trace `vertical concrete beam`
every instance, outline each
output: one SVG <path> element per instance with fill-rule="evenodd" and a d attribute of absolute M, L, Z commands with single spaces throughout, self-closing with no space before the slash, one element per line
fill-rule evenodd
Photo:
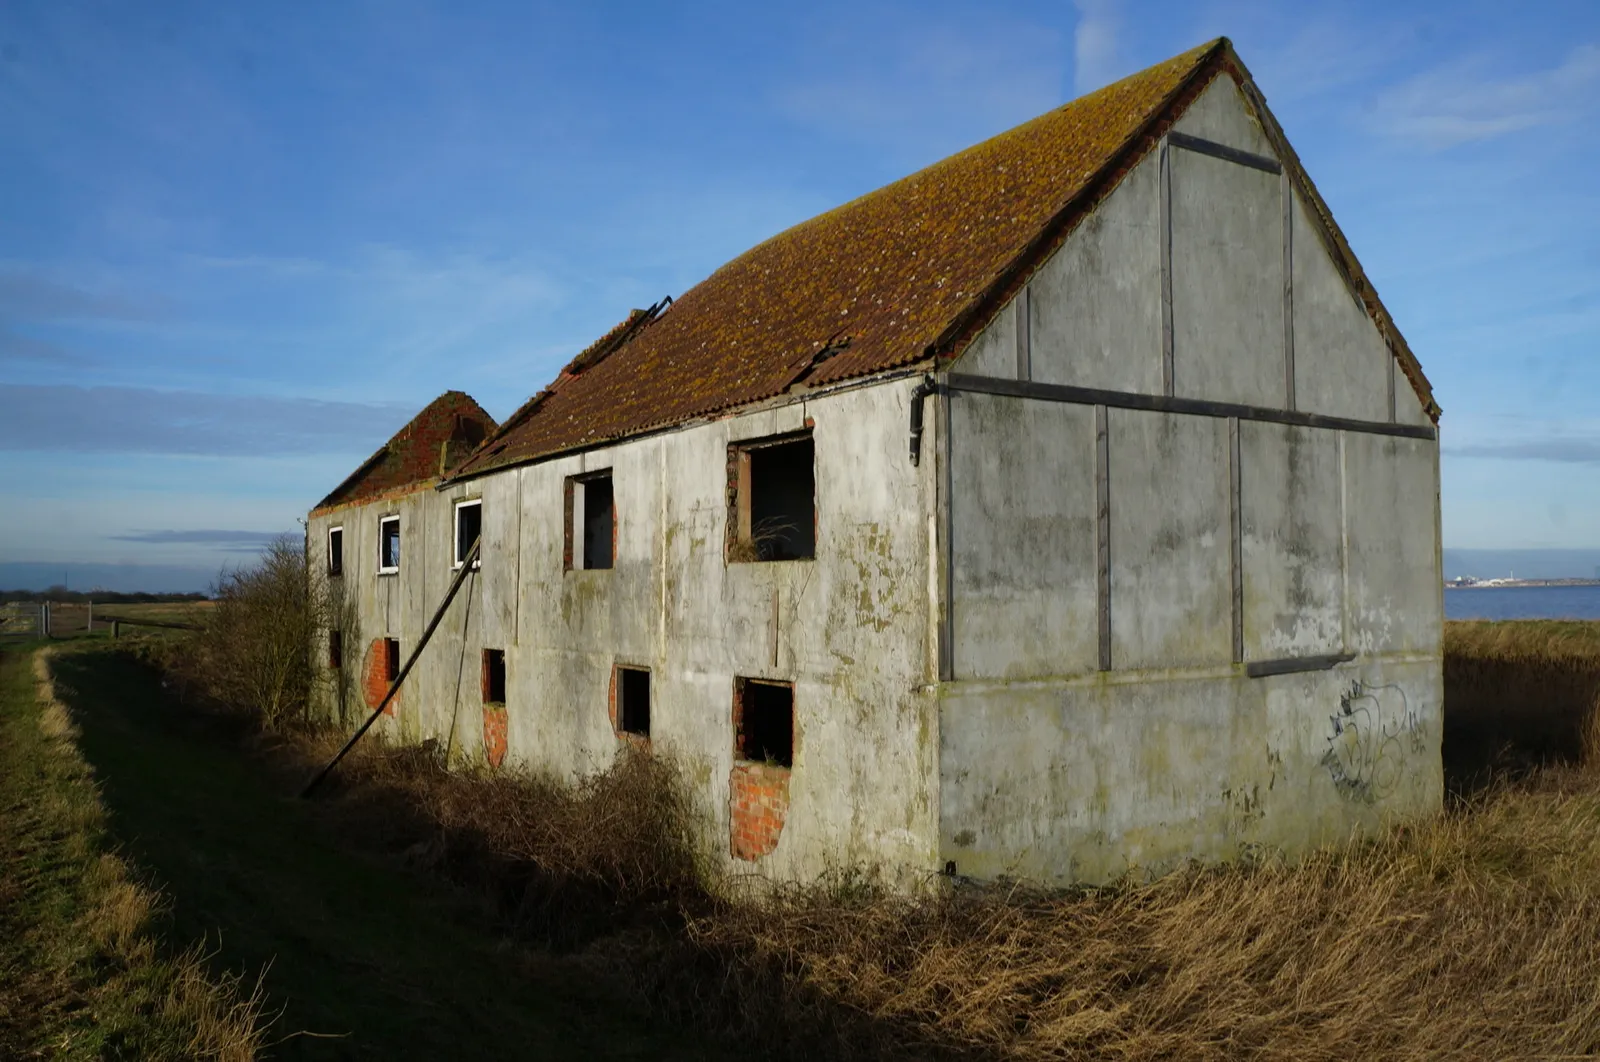
<path fill-rule="evenodd" d="M 1174 395 L 1174 344 L 1172 262 L 1172 187 L 1170 146 L 1167 139 L 1163 136 L 1159 149 L 1160 171 L 1159 220 L 1162 344 L 1162 369 L 1163 395 Z"/>
<path fill-rule="evenodd" d="M 1020 380 L 1032 380 L 1031 349 L 1032 327 L 1031 298 L 1031 286 L 1024 286 L 1015 299 L 1013 304 L 1016 317 L 1015 333 L 1016 351 L 1016 378 Z"/>
<path fill-rule="evenodd" d="M 1244 659 L 1244 620 L 1243 597 L 1241 466 L 1240 441 L 1240 425 L 1237 417 L 1229 417 L 1228 422 L 1230 489 L 1230 540 L 1232 649 L 1233 663 L 1241 663 Z"/>
<path fill-rule="evenodd" d="M 1295 365 L 1295 344 L 1293 300 L 1293 239 L 1295 200 L 1292 186 L 1286 169 L 1280 176 L 1282 207 L 1282 219 L 1284 327 L 1286 410 L 1296 410 Z"/>
<path fill-rule="evenodd" d="M 939 389 L 939 431 L 942 439 L 937 499 L 942 545 L 940 559 L 942 586 L 942 612 L 939 643 L 939 676 L 941 681 L 952 681 L 954 677 L 954 581 L 953 574 L 954 552 L 952 537 L 953 522 L 951 505 L 953 448 L 952 437 L 951 393 L 946 386 Z"/>
<path fill-rule="evenodd" d="M 1110 510 L 1108 414 L 1106 405 L 1096 405 L 1095 410 L 1097 517 L 1097 568 L 1098 661 L 1099 671 L 1109 671 L 1112 667 L 1112 652 L 1110 550 Z"/>

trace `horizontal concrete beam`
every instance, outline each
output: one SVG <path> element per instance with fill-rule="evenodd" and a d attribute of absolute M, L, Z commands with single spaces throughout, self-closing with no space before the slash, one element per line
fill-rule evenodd
<path fill-rule="evenodd" d="M 1431 427 L 1343 418 L 1311 413 L 1173 396 L 1136 394 L 1001 378 L 952 373 L 945 377 L 944 383 L 948 390 L 1109 407 L 1239 419 L 1428 440 L 1436 439 L 1436 429 Z"/>

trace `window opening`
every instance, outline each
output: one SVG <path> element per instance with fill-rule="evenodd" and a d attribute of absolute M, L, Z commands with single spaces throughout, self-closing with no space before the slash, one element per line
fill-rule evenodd
<path fill-rule="evenodd" d="M 341 526 L 328 529 L 328 573 L 332 576 L 342 575 L 342 548 L 343 528 Z"/>
<path fill-rule="evenodd" d="M 460 568 L 472 547 L 479 539 L 481 532 L 482 505 L 480 500 L 457 503 L 455 507 L 455 523 L 453 567 Z M 481 552 L 479 558 L 474 560 L 473 567 L 478 568 L 481 563 Z"/>
<path fill-rule="evenodd" d="M 380 550 L 379 573 L 398 573 L 400 561 L 400 519 L 397 515 L 380 519 Z"/>
<path fill-rule="evenodd" d="M 334 670 L 342 669 L 342 631 L 334 629 L 329 631 L 328 652 L 328 667 Z"/>
<path fill-rule="evenodd" d="M 791 768 L 793 757 L 793 688 L 791 684 L 741 678 L 736 681 L 735 707 L 736 755 L 743 760 Z"/>
<path fill-rule="evenodd" d="M 400 671 L 400 649 L 399 640 L 392 638 L 384 638 L 385 664 L 385 679 L 391 685 L 398 680 Z"/>
<path fill-rule="evenodd" d="M 629 667 L 617 667 L 617 727 L 619 731 L 648 738 L 650 734 L 651 708 L 650 672 L 646 669 Z"/>
<path fill-rule="evenodd" d="M 615 513 L 612 474 L 608 472 L 569 478 L 567 484 L 570 517 L 567 530 L 567 552 L 569 567 L 585 569 L 609 569 L 613 567 L 615 534 Z"/>
<path fill-rule="evenodd" d="M 731 515 L 734 531 L 729 559 L 741 561 L 767 561 L 809 559 L 815 556 L 815 491 L 814 446 L 810 433 L 778 441 L 734 444 L 730 456 L 734 464 L 734 495 Z"/>
<path fill-rule="evenodd" d="M 506 700 L 506 668 L 504 651 L 499 649 L 484 649 L 482 655 L 482 698 L 485 703 L 494 704 L 504 704 Z"/>

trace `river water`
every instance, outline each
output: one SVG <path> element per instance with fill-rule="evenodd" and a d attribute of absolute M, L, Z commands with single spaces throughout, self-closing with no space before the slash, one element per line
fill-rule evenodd
<path fill-rule="evenodd" d="M 1445 588 L 1444 605 L 1446 619 L 1583 619 L 1600 620 L 1600 586 L 1555 586 L 1539 587 Z"/>

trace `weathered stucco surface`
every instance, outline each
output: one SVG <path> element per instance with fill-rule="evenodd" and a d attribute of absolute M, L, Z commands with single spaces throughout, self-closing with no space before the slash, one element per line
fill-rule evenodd
<path fill-rule="evenodd" d="M 622 745 L 607 710 L 612 671 L 619 663 L 651 670 L 651 745 L 677 758 L 701 803 L 706 850 L 732 864 L 728 812 L 734 753 L 732 709 L 735 676 L 794 683 L 795 743 L 788 812 L 773 851 L 736 869 L 781 878 L 808 878 L 839 864 L 873 864 L 896 880 L 925 876 L 937 857 L 937 705 L 930 679 L 928 573 L 933 464 L 913 467 L 905 454 L 911 381 L 900 381 L 723 420 L 467 481 L 444 492 L 422 491 L 394 504 L 316 516 L 310 524 L 314 544 L 337 522 L 347 529 L 345 584 L 357 598 L 364 626 L 399 638 L 407 654 L 449 585 L 454 500 L 483 498 L 483 568 L 469 578 L 406 686 L 397 719 L 378 723 L 383 737 L 407 741 L 435 738 L 458 759 L 482 759 L 481 649 L 504 649 L 507 669 L 507 766 L 571 778 L 606 767 Z M 803 429 L 810 421 L 816 450 L 816 560 L 730 564 L 724 553 L 728 443 Z M 609 570 L 563 570 L 564 478 L 610 468 L 616 499 L 616 556 Z M 391 510 L 402 513 L 402 565 L 398 576 L 376 576 L 377 520 Z"/>

